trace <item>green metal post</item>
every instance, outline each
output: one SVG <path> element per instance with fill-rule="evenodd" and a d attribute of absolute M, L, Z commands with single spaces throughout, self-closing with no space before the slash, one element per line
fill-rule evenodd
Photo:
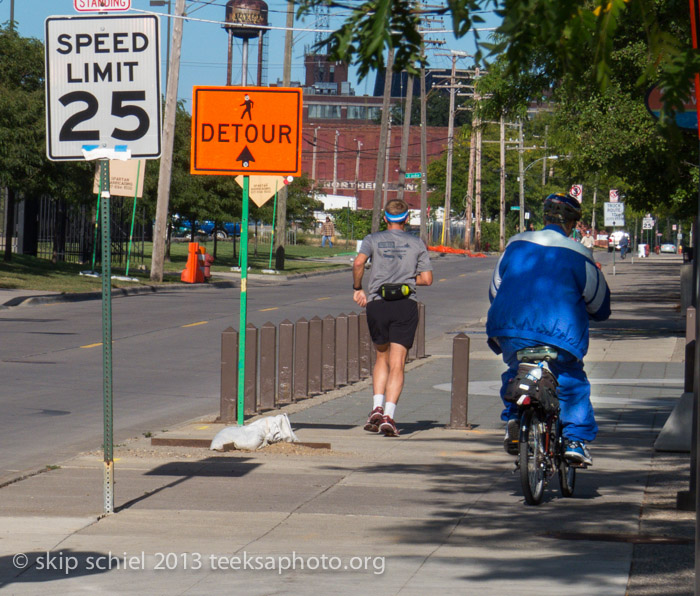
<path fill-rule="evenodd" d="M 240 257 L 241 275 L 240 306 L 239 341 L 238 370 L 237 413 L 237 424 L 241 426 L 244 424 L 244 399 L 245 377 L 245 357 L 247 314 L 247 280 L 248 258 L 248 228 L 249 206 L 249 176 L 243 176 L 243 183 Z"/>
<path fill-rule="evenodd" d="M 112 376 L 112 323 L 111 300 L 111 259 L 110 218 L 110 190 L 109 160 L 103 158 L 100 162 L 100 172 L 101 204 L 100 219 L 102 234 L 101 269 L 102 291 L 102 334 L 103 356 L 103 390 L 104 436 L 103 443 L 104 457 L 104 514 L 111 514 L 114 510 L 114 482 Z"/>
<path fill-rule="evenodd" d="M 274 243 L 274 234 L 276 218 L 276 210 L 278 194 L 277 189 L 277 182 L 275 182 L 276 189 L 275 190 L 273 209 L 272 228 L 270 243 L 270 247 L 269 262 L 268 269 L 272 269 L 272 255 Z"/>
<path fill-rule="evenodd" d="M 136 210 L 138 190 L 140 171 L 141 160 L 138 160 L 137 167 L 137 174 L 133 206 L 131 227 L 127 255 L 127 259 L 125 275 L 128 276 L 129 272 L 130 257 L 133 238 L 134 225 L 135 221 Z"/>

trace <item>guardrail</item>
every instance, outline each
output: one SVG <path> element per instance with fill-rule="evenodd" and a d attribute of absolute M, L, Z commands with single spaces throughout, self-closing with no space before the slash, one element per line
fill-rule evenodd
<path fill-rule="evenodd" d="M 302 318 L 295 323 L 285 319 L 277 327 L 269 321 L 259 328 L 251 324 L 247 324 L 243 407 L 245 416 L 255 415 L 363 380 L 371 376 L 376 357 L 376 351 L 371 341 L 365 313 L 352 313 L 335 316 L 329 315 L 322 319 L 316 316 L 309 320 Z M 220 421 L 234 424 L 237 420 L 238 392 L 238 331 L 230 326 L 221 333 L 221 349 Z M 408 353 L 407 361 L 425 357 L 425 305 L 419 302 L 419 321 L 413 346 Z"/>

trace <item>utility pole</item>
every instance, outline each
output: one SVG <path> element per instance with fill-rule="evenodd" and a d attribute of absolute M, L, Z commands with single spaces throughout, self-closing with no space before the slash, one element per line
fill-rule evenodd
<path fill-rule="evenodd" d="M 396 198 L 403 200 L 405 191 L 405 176 L 407 164 L 407 157 L 410 133 L 411 116 L 413 93 L 413 76 L 409 74 L 407 78 L 407 82 L 406 99 L 404 109 L 400 155 L 398 186 Z"/>
<path fill-rule="evenodd" d="M 451 203 L 452 181 L 452 167 L 454 140 L 455 95 L 456 93 L 455 82 L 457 55 L 453 54 L 450 79 L 449 96 L 448 130 L 447 149 L 446 175 L 445 186 L 445 196 L 442 241 L 442 245 L 450 245 L 451 241 Z"/>
<path fill-rule="evenodd" d="M 355 189 L 356 201 L 359 201 L 358 193 L 359 193 L 358 185 L 359 185 L 360 160 L 362 143 L 359 139 L 355 139 L 357 144 L 356 158 L 355 171 L 355 182 L 354 187 Z"/>
<path fill-rule="evenodd" d="M 597 200 L 598 180 L 598 174 L 596 176 L 593 193 L 593 208 L 591 222 L 591 227 L 594 234 L 596 229 L 596 204 Z"/>
<path fill-rule="evenodd" d="M 524 215 L 525 207 L 524 184 L 523 153 L 524 149 L 523 132 L 523 125 L 522 120 L 519 120 L 518 125 L 518 144 L 519 166 L 519 232 L 524 232 Z"/>
<path fill-rule="evenodd" d="M 316 187 L 316 157 L 318 141 L 318 131 L 320 127 L 316 127 L 314 130 L 314 137 L 312 153 L 312 175 L 311 175 L 313 182 L 314 187 Z"/>
<path fill-rule="evenodd" d="M 274 234 L 275 266 L 275 270 L 284 270 L 286 233 L 287 209 L 288 185 L 282 185 L 282 188 L 278 190 L 278 197 L 276 219 L 275 223 L 276 233 Z M 294 12 L 294 0 L 288 0 L 287 9 L 284 62 L 283 71 L 283 87 L 289 87 L 291 83 L 291 69 L 293 38 Z"/>
<path fill-rule="evenodd" d="M 374 193 L 373 200 L 373 210 L 371 232 L 378 232 L 380 223 L 380 213 L 382 206 L 382 190 L 386 157 L 389 120 L 391 84 L 394 56 L 394 49 L 390 48 L 387 59 L 387 63 L 385 73 L 385 80 L 379 143 L 377 154 L 377 158 Z"/>
<path fill-rule="evenodd" d="M 387 135 L 387 142 L 385 164 L 384 168 L 383 199 L 383 208 L 386 206 L 387 200 L 389 181 L 389 170 L 390 156 L 391 138 L 392 118 L 390 114 Z"/>
<path fill-rule="evenodd" d="M 465 226 L 465 245 L 468 249 L 472 249 L 472 236 L 471 232 L 473 207 L 474 187 L 475 160 L 476 148 L 476 124 L 474 119 L 472 119 L 472 127 L 470 141 L 470 147 L 468 173 L 467 194 L 465 204 L 466 217 Z"/>
<path fill-rule="evenodd" d="M 475 226 L 474 238 L 475 250 L 481 250 L 481 175 L 482 169 L 481 165 L 482 161 L 482 125 L 480 111 L 480 96 L 477 90 L 479 75 L 480 77 L 480 69 L 476 66 L 475 71 L 474 93 L 475 107 L 475 121 L 476 137 L 475 160 L 475 173 L 474 177 L 475 183 L 474 199 L 475 205 L 474 228 Z"/>
<path fill-rule="evenodd" d="M 338 130 L 336 130 L 334 140 L 334 148 L 333 169 L 333 173 L 332 190 L 334 195 L 337 195 L 337 162 L 338 142 L 339 134 L 340 134 Z"/>
<path fill-rule="evenodd" d="M 506 168 L 505 135 L 505 122 L 504 115 L 501 113 L 500 122 L 500 169 L 499 173 L 500 183 L 500 191 L 499 230 L 499 249 L 501 253 L 505 250 L 506 220 Z"/>
<path fill-rule="evenodd" d="M 543 160 L 542 181 L 542 186 L 544 187 L 546 183 L 546 178 L 547 160 L 546 156 L 548 155 L 548 148 L 547 144 L 548 136 L 548 125 L 545 125 L 544 149 L 545 160 Z"/>
<path fill-rule="evenodd" d="M 427 124 L 427 104 L 426 91 L 425 68 L 421 65 L 420 76 L 420 116 L 421 120 L 420 131 L 421 165 L 421 180 L 420 203 L 421 208 L 420 237 L 426 246 L 428 245 L 427 220 L 427 132 L 426 128 Z M 422 53 L 424 56 L 424 46 Z"/>
<path fill-rule="evenodd" d="M 150 279 L 157 282 L 162 282 L 164 261 L 170 186 L 172 173 L 172 161 L 177 105 L 177 92 L 179 80 L 179 69 L 183 31 L 183 19 L 185 12 L 185 0 L 177 0 L 175 11 L 176 17 L 173 29 L 172 51 L 169 67 L 162 141 L 162 153 L 160 161 L 155 226 L 153 237 L 153 249 Z"/>

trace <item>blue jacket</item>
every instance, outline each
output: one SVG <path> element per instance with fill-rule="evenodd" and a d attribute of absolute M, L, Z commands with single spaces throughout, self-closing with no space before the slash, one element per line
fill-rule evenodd
<path fill-rule="evenodd" d="M 501 351 L 494 337 L 516 337 L 552 345 L 565 350 L 580 359 L 587 353 L 589 338 L 589 319 L 601 321 L 610 317 L 610 292 L 604 277 L 593 260 L 590 250 L 566 236 L 558 225 L 547 225 L 544 230 L 519 234 L 511 238 L 495 269 L 489 293 L 491 303 L 486 328 L 490 346 L 497 354 Z"/>

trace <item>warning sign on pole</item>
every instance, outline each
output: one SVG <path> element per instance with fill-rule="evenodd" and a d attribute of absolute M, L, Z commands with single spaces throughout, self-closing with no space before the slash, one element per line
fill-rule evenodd
<path fill-rule="evenodd" d="M 302 110 L 302 90 L 298 88 L 226 87 L 194 87 L 191 144 L 191 173 L 210 175 L 249 175 L 260 174 L 299 175 L 301 170 Z"/>

